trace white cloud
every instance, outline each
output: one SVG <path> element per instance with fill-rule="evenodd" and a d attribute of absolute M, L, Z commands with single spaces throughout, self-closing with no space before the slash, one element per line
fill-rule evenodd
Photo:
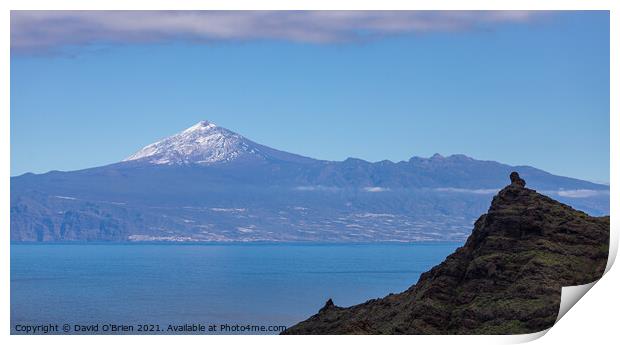
<path fill-rule="evenodd" d="M 73 197 L 63 196 L 55 196 L 55 198 L 70 200 L 77 200 L 77 199 Z"/>
<path fill-rule="evenodd" d="M 374 193 L 379 192 L 383 192 L 391 190 L 389 188 L 377 187 L 366 187 L 365 186 L 364 191 L 368 192 L 372 192 Z"/>
<path fill-rule="evenodd" d="M 440 192 L 447 192 L 460 193 L 481 194 L 485 195 L 488 194 L 495 194 L 500 190 L 498 189 L 472 189 L 456 188 L 449 187 L 445 188 L 436 188 L 433 190 Z"/>
<path fill-rule="evenodd" d="M 294 188 L 295 190 L 300 191 L 331 191 L 331 192 L 340 190 L 340 188 L 336 187 L 331 187 L 325 186 L 318 185 L 314 186 L 298 186 Z"/>
<path fill-rule="evenodd" d="M 84 45 L 100 43 L 150 43 L 177 40 L 191 41 L 195 43 L 232 40 L 271 39 L 312 43 L 348 42 L 394 34 L 487 29 L 499 24 L 525 22 L 541 16 L 540 12 L 514 11 L 11 11 L 11 51 L 18 53 L 44 53 L 69 45 Z"/>
<path fill-rule="evenodd" d="M 598 196 L 605 195 L 609 195 L 609 191 L 603 190 L 578 189 L 573 190 L 568 190 L 550 191 L 549 194 L 555 194 L 559 196 L 570 198 L 585 198 Z"/>
<path fill-rule="evenodd" d="M 602 190 L 576 189 L 574 190 L 546 190 L 538 191 L 542 194 L 553 195 L 570 198 L 585 198 L 603 195 L 608 195 L 610 191 Z M 475 194 L 486 195 L 492 195 L 498 193 L 500 189 L 472 189 L 456 188 L 449 187 L 445 188 L 436 188 L 432 190 L 439 192 L 466 193 Z"/>

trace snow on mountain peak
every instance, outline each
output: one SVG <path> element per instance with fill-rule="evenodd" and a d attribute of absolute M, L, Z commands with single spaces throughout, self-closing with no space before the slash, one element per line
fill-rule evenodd
<path fill-rule="evenodd" d="M 234 160 L 244 155 L 259 155 L 258 145 L 240 135 L 207 121 L 201 121 L 179 133 L 149 145 L 122 161 L 143 161 L 154 164 L 174 165 L 191 164 L 207 164 Z"/>
<path fill-rule="evenodd" d="M 185 130 L 184 133 L 189 132 L 206 130 L 217 127 L 215 124 L 205 120 L 203 120 Z"/>

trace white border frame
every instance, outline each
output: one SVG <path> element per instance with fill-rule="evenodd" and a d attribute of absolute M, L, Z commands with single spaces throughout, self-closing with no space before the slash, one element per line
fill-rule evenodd
<path fill-rule="evenodd" d="M 103 335 L 83 336 L 10 336 L 9 284 L 10 280 L 9 252 L 10 206 L 10 25 L 10 10 L 79 9 L 83 10 L 120 9 L 157 9 L 270 10 L 317 9 L 365 10 L 407 9 L 414 10 L 610 10 L 610 102 L 610 161 L 611 165 L 610 186 L 610 210 L 614 215 L 618 212 L 620 192 L 618 187 L 619 161 L 611 158 L 620 156 L 619 146 L 620 114 L 618 103 L 619 61 L 618 46 L 620 42 L 619 11 L 620 2 L 609 0 L 543 0 L 502 1 L 480 0 L 444 0 L 440 2 L 404 0 L 338 0 L 267 0 L 257 1 L 229 0 L 225 2 L 188 0 L 175 3 L 163 0 L 128 0 L 115 2 L 100 0 L 56 0 L 52 2 L 43 0 L 11 0 L 0 3 L 2 32 L 0 37 L 3 53 L 0 57 L 0 75 L 4 81 L 0 84 L 0 106 L 3 112 L 0 121 L 1 163 L 0 190 L 0 225 L 4 235 L 0 257 L 1 278 L 0 293 L 3 308 L 0 314 L 0 335 L 5 343 L 27 343 L 44 341 L 53 344 L 80 344 L 85 341 L 95 344 L 106 344 L 111 341 L 122 343 L 145 341 L 161 344 L 178 341 L 203 344 L 207 342 L 230 343 L 251 341 L 258 344 L 294 342 L 304 344 L 320 342 L 353 341 L 364 344 L 386 341 L 405 344 L 413 342 L 475 344 L 518 343 L 535 339 L 547 333 L 540 341 L 544 343 L 599 341 L 606 343 L 618 336 L 616 332 L 619 303 L 616 299 L 620 278 L 617 268 L 610 270 L 618 249 L 618 220 L 611 217 L 610 259 L 607 268 L 608 272 L 561 321 L 547 332 L 524 336 L 413 336 L 322 336 L 318 337 L 298 336 L 294 338 L 277 336 L 204 336 L 200 335 L 116 336 L 112 338 Z"/>

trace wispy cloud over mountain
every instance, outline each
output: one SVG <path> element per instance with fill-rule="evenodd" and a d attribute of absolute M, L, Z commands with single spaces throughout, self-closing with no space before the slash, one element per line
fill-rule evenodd
<path fill-rule="evenodd" d="M 66 46 L 85 45 L 103 43 L 158 43 L 182 40 L 198 43 L 234 40 L 251 40 L 258 39 L 313 43 L 352 42 L 396 34 L 455 31 L 482 29 L 488 29 L 503 23 L 523 23 L 545 14 L 523 11 L 11 11 L 11 47 L 13 53 L 49 53 Z"/>
<path fill-rule="evenodd" d="M 586 198 L 610 195 L 608 190 L 579 189 L 578 189 L 562 189 L 558 190 L 546 190 L 540 191 L 545 194 L 569 198 Z M 448 187 L 446 188 L 435 188 L 434 191 L 439 192 L 464 193 L 471 194 L 492 195 L 498 192 L 499 189 L 476 189 L 454 188 Z"/>
<path fill-rule="evenodd" d="M 365 186 L 364 191 L 369 192 L 375 193 L 378 192 L 383 192 L 391 190 L 389 188 L 377 187 L 366 187 Z"/>
<path fill-rule="evenodd" d="M 560 197 L 575 198 L 587 198 L 592 197 L 609 195 L 609 190 L 602 190 L 580 189 L 576 189 L 574 190 L 568 190 L 548 191 L 547 190 L 548 194 L 562 196 Z"/>
<path fill-rule="evenodd" d="M 483 189 L 473 189 L 459 188 L 445 187 L 443 188 L 435 188 L 434 190 L 438 192 L 462 193 L 472 194 L 491 195 L 496 194 L 499 190 L 499 188 Z"/>

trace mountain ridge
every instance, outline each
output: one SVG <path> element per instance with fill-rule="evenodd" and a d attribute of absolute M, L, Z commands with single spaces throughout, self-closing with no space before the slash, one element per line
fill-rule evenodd
<path fill-rule="evenodd" d="M 420 157 L 395 163 L 384 161 L 374 163 L 352 158 L 342 161 L 322 161 L 270 148 L 207 122 L 201 122 L 186 130 L 147 146 L 123 161 L 103 166 L 67 172 L 54 171 L 43 174 L 26 174 L 11 178 L 11 239 L 17 241 L 102 240 L 125 241 L 139 239 L 161 240 L 178 239 L 193 241 L 379 241 L 463 240 L 469 226 L 482 211 L 490 196 L 503 185 L 504 176 L 516 168 L 493 161 L 479 161 L 464 155 Z M 520 167 L 519 171 L 534 187 L 548 192 L 578 208 L 594 214 L 607 214 L 609 209 L 609 187 L 575 179 L 553 175 L 532 167 Z M 384 214 L 391 218 L 357 216 L 365 214 Z M 245 210 L 232 212 L 219 212 L 212 209 Z"/>
<path fill-rule="evenodd" d="M 314 158 L 271 148 L 257 143 L 244 136 L 206 120 L 202 120 L 197 123 L 177 133 L 147 145 L 120 161 L 91 168 L 85 168 L 74 170 L 51 170 L 47 172 L 39 173 L 27 172 L 10 178 L 16 178 L 24 176 L 41 175 L 52 173 L 66 173 L 101 168 L 143 163 L 177 165 L 197 165 L 214 163 L 230 162 L 243 155 L 238 151 L 248 151 L 252 153 L 264 153 L 277 160 L 311 163 L 320 163 L 327 164 L 332 163 L 382 165 L 387 166 L 407 164 L 427 164 L 431 162 L 442 163 L 469 162 L 474 161 L 484 164 L 500 164 L 504 167 L 516 170 L 531 170 L 540 173 L 544 171 L 528 165 L 518 165 L 512 166 L 492 160 L 479 160 L 461 153 L 444 156 L 437 152 L 428 158 L 415 155 L 406 160 L 394 161 L 387 159 L 372 161 L 356 157 L 349 157 L 343 160 L 327 160 Z M 606 188 L 608 184 L 584 180 L 565 176 L 553 175 L 559 177 L 588 183 L 599 188 Z M 237 141 L 233 143 L 232 152 L 228 151 L 221 152 L 225 143 L 231 141 Z M 201 148 L 200 144 L 207 142 L 213 145 Z M 179 145 L 183 149 L 188 150 L 183 158 Z M 216 134 L 214 140 L 209 140 L 212 134 Z M 200 159 L 204 155 L 209 159 Z M 200 151 L 196 155 L 194 151 Z"/>

